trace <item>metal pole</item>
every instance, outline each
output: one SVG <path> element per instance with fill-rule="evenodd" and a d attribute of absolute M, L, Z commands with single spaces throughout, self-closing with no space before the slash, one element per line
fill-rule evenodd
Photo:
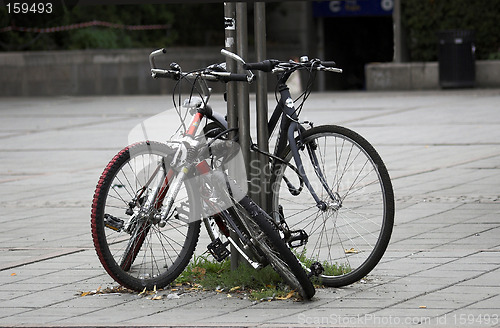
<path fill-rule="evenodd" d="M 393 15 L 394 37 L 394 55 L 393 62 L 399 63 L 408 61 L 408 55 L 406 51 L 405 42 L 405 34 L 402 26 L 401 19 L 401 0 L 394 0 Z"/>
<path fill-rule="evenodd" d="M 235 3 L 229 2 L 224 3 L 225 35 L 225 49 L 232 52 L 236 52 L 236 8 Z M 229 128 L 237 127 L 238 124 L 237 119 L 237 109 L 236 104 L 237 94 L 237 90 L 235 82 L 227 83 L 227 116 Z M 226 67 L 229 72 L 235 72 L 237 67 L 236 63 L 233 59 L 227 58 L 226 61 Z"/>
<path fill-rule="evenodd" d="M 247 177 L 251 177 L 252 176 L 250 171 L 251 167 L 250 163 L 251 159 L 250 150 L 250 124 L 249 101 L 249 87 L 247 83 L 237 83 L 237 101 L 239 136 L 241 150 L 244 158 Z M 243 2 L 238 2 L 236 5 L 236 41 L 237 54 L 244 59 L 248 59 L 248 42 L 247 19 L 247 3 Z M 248 185 L 250 197 L 255 200 L 254 188 L 250 182 Z M 244 73 L 242 66 L 238 64 L 238 73 Z"/>
<path fill-rule="evenodd" d="M 234 3 L 230 2 L 225 2 L 224 5 L 225 33 L 225 49 L 232 52 L 236 52 L 236 7 Z M 235 82 L 229 82 L 226 89 L 227 95 L 227 112 L 228 128 L 234 128 L 238 126 L 238 120 L 236 103 L 237 95 L 237 90 Z M 231 269 L 234 270 L 238 267 L 240 260 L 239 254 L 235 247 L 231 244 L 230 250 L 231 254 Z M 236 62 L 229 58 L 226 61 L 226 67 L 229 72 L 236 72 Z M 236 236 L 232 236 L 234 240 L 237 240 Z M 233 138 L 234 134 L 229 137 Z M 231 170 L 235 168 L 228 168 Z"/>
<path fill-rule="evenodd" d="M 268 122 L 267 75 L 265 72 L 259 71 L 257 73 L 256 99 L 257 119 L 257 141 L 259 149 L 268 152 L 269 148 L 268 137 L 269 133 L 268 128 Z M 256 2 L 254 5 L 254 28 L 255 42 L 256 60 L 259 61 L 265 60 L 267 56 L 266 51 L 266 15 L 264 2 Z M 270 194 L 269 177 L 270 173 L 268 167 L 269 165 L 267 156 L 260 154 L 258 157 L 258 166 L 259 170 L 258 174 L 260 189 L 260 205 L 265 211 L 269 211 L 270 203 L 268 200 L 268 194 Z"/>
<path fill-rule="evenodd" d="M 318 17 L 317 22 L 317 43 L 318 47 L 317 48 L 318 58 L 325 60 L 329 60 L 325 57 L 325 52 L 324 45 L 325 41 L 324 30 L 324 21 L 323 17 Z M 322 73 L 324 74 L 319 74 L 317 75 L 318 83 L 318 91 L 322 92 L 325 91 L 325 75 L 327 74 Z"/>

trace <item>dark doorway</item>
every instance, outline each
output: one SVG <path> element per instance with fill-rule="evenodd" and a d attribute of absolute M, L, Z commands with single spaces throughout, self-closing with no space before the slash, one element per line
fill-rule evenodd
<path fill-rule="evenodd" d="M 324 40 L 325 58 L 330 59 L 335 61 L 339 67 L 343 69 L 344 73 L 338 76 L 329 73 L 325 76 L 327 89 L 347 90 L 352 89 L 365 89 L 365 81 L 364 64 L 372 62 L 389 62 L 393 60 L 393 24 L 391 16 L 383 16 L 381 17 L 324 17 Z"/>

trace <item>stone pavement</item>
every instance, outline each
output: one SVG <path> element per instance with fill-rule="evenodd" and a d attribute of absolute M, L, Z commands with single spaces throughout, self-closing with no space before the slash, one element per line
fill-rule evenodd
<path fill-rule="evenodd" d="M 393 180 L 397 204 L 396 223 L 390 245 L 382 261 L 364 281 L 339 289 L 319 289 L 311 302 L 275 301 L 258 303 L 213 292 L 186 293 L 172 299 L 166 296 L 157 301 L 135 294 L 103 294 L 80 297 L 78 292 L 116 286 L 103 270 L 94 252 L 90 234 L 90 206 L 95 184 L 106 163 L 126 144 L 129 130 L 145 118 L 170 108 L 170 96 L 157 96 L 18 99 L 0 98 L 0 326 L 257 326 L 261 327 L 344 326 L 405 326 L 418 325 L 449 326 L 500 326 L 500 90 L 463 90 L 459 91 L 370 93 L 362 92 L 312 94 L 302 117 L 320 123 L 334 123 L 353 128 L 372 142 L 386 163 Z M 224 106 L 221 97 L 215 96 L 214 108 Z"/>

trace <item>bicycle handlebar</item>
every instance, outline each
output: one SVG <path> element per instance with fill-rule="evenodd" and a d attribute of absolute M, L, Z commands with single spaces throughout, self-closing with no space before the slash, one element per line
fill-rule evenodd
<path fill-rule="evenodd" d="M 160 69 L 156 67 L 155 58 L 168 52 L 165 48 L 161 48 L 152 52 L 149 56 L 149 60 L 151 68 L 151 73 L 153 78 L 171 78 L 177 80 L 182 77 L 193 78 L 198 77 L 208 81 L 214 81 L 229 82 L 233 81 L 250 83 L 254 80 L 254 76 L 250 70 L 259 70 L 265 72 L 283 72 L 292 69 L 306 68 L 333 72 L 342 73 L 342 69 L 336 68 L 336 63 L 332 61 L 309 60 L 299 63 L 292 61 L 281 61 L 274 59 L 269 59 L 259 62 L 247 63 L 239 56 L 224 49 L 220 50 L 223 55 L 239 62 L 243 64 L 243 68 L 248 71 L 247 74 L 232 73 L 225 71 L 213 70 L 212 66 L 207 67 L 204 71 L 185 73 L 182 72 L 179 65 L 173 63 L 169 66 L 174 69 Z"/>
<path fill-rule="evenodd" d="M 281 61 L 273 59 L 268 59 L 260 62 L 250 63 L 246 63 L 242 66 L 248 70 L 259 70 L 265 72 L 278 72 L 285 71 L 290 69 L 309 68 L 318 70 L 322 70 L 339 73 L 342 73 L 342 69 L 336 68 L 336 63 L 333 61 L 325 61 L 313 60 L 305 62 L 298 63 L 293 61 Z"/>
<path fill-rule="evenodd" d="M 272 59 L 268 59 L 260 62 L 250 63 L 246 63 L 243 65 L 244 69 L 251 70 L 259 70 L 265 72 L 271 72 L 274 67 L 278 64 L 280 63 L 280 61 Z"/>
<path fill-rule="evenodd" d="M 163 48 L 152 52 L 151 53 L 149 56 L 149 60 L 151 68 L 152 69 L 156 69 L 155 61 L 154 58 L 158 56 L 166 53 L 167 52 L 165 48 Z"/>
<path fill-rule="evenodd" d="M 214 64 L 201 71 L 188 73 L 182 72 L 180 66 L 175 63 L 170 64 L 171 69 L 161 69 L 156 67 L 155 57 L 165 54 L 168 51 L 164 48 L 153 51 L 149 56 L 149 60 L 151 69 L 152 78 L 171 78 L 177 80 L 182 77 L 191 78 L 200 78 L 209 81 L 214 81 L 229 82 L 234 81 L 251 83 L 254 79 L 253 74 L 241 74 L 228 72 L 224 71 L 214 70 Z M 238 56 L 225 50 L 223 54 L 234 59 L 242 59 Z"/>
<path fill-rule="evenodd" d="M 319 62 L 322 63 L 320 64 L 328 68 L 332 67 L 336 67 L 336 62 L 332 61 L 323 61 Z"/>
<path fill-rule="evenodd" d="M 225 72 L 219 72 L 211 71 L 203 72 L 185 73 L 175 70 L 170 70 L 160 69 L 154 68 L 156 69 L 151 69 L 152 76 L 155 78 L 169 78 L 177 80 L 181 77 L 190 78 L 194 78 L 198 77 L 204 80 L 211 81 L 231 82 L 232 81 L 244 82 L 248 82 L 247 74 L 241 74 Z"/>

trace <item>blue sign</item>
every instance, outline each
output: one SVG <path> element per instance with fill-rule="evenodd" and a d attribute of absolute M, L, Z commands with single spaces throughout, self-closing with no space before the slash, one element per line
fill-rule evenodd
<path fill-rule="evenodd" d="M 315 1 L 313 4 L 313 15 L 316 17 L 331 17 L 366 16 L 388 16 L 392 15 L 394 4 L 394 0 L 337 0 L 335 1 Z"/>

